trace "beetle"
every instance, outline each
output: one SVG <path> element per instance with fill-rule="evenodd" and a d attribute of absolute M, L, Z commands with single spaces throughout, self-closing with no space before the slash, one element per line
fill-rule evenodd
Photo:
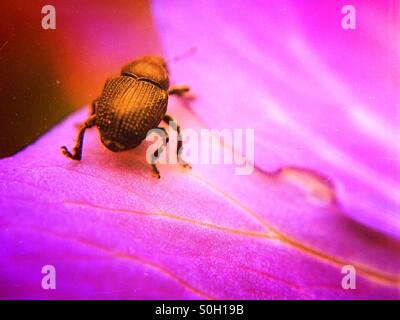
<path fill-rule="evenodd" d="M 65 145 L 61 147 L 63 155 L 74 160 L 81 160 L 85 130 L 96 125 L 99 131 L 102 144 L 108 149 L 114 152 L 119 152 L 135 148 L 145 139 L 150 129 L 160 129 L 164 134 L 162 146 L 154 152 L 151 165 L 153 174 L 160 179 L 160 174 L 154 161 L 160 154 L 169 141 L 167 130 L 158 126 L 162 121 L 170 125 L 177 133 L 177 154 L 179 162 L 185 167 L 191 168 L 189 164 L 183 161 L 180 156 L 182 149 L 182 139 L 179 125 L 175 119 L 166 113 L 169 95 L 182 96 L 191 89 L 186 85 L 170 86 L 167 65 L 164 59 L 158 56 L 144 56 L 131 62 L 123 67 L 119 76 L 109 78 L 106 82 L 100 97 L 93 101 L 91 114 L 80 127 L 73 150 L 69 151 Z"/>

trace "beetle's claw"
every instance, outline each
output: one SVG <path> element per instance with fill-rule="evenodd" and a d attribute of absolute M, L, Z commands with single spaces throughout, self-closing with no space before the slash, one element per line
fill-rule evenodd
<path fill-rule="evenodd" d="M 162 178 L 161 177 L 159 173 L 153 171 L 152 174 L 152 175 L 158 179 Z"/>
<path fill-rule="evenodd" d="M 156 166 L 154 165 L 156 164 L 152 164 L 152 175 L 157 178 L 160 179 L 160 174 Z"/>
<path fill-rule="evenodd" d="M 61 149 L 63 155 L 71 159 L 76 160 L 80 160 L 81 158 L 75 154 L 73 154 L 68 150 L 66 146 L 62 146 Z"/>
<path fill-rule="evenodd" d="M 182 161 L 181 160 L 181 164 L 183 167 L 191 170 L 192 168 L 190 164 L 186 162 Z"/>
<path fill-rule="evenodd" d="M 66 146 L 62 146 L 61 149 L 63 155 L 69 158 L 72 158 L 72 154 L 71 153 L 67 148 Z"/>
<path fill-rule="evenodd" d="M 192 166 L 189 164 L 185 164 L 183 165 L 185 169 L 186 168 L 190 170 L 192 170 Z"/>

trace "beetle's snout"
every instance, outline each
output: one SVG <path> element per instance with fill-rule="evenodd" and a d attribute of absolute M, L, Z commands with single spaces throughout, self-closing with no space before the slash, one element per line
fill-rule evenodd
<path fill-rule="evenodd" d="M 105 146 L 110 150 L 114 152 L 123 151 L 126 149 L 125 146 L 117 142 L 107 139 L 103 139 L 102 141 Z"/>

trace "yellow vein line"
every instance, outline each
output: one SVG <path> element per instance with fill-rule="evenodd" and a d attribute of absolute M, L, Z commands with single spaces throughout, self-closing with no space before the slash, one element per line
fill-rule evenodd
<path fill-rule="evenodd" d="M 329 255 L 321 252 L 313 248 L 300 243 L 294 239 L 278 230 L 272 226 L 260 215 L 243 204 L 238 200 L 211 183 L 205 178 L 192 172 L 188 173 L 189 174 L 215 191 L 244 211 L 256 220 L 268 231 L 272 232 L 275 236 L 268 236 L 269 238 L 273 238 L 281 241 L 297 249 L 302 252 L 341 268 L 344 265 L 349 264 L 349 262 Z M 396 287 L 400 287 L 400 277 L 390 274 L 386 274 L 362 265 L 361 263 L 351 263 L 356 266 L 357 270 L 367 278 L 379 283 Z M 78 171 L 57 166 L 55 167 L 85 175 L 104 182 L 110 183 L 107 179 L 103 179 Z M 146 202 L 153 205 L 149 200 L 143 198 L 137 193 L 132 190 L 128 190 L 128 193 L 131 192 Z M 113 185 L 122 189 L 126 192 L 127 190 L 122 188 L 122 185 Z M 161 212 L 163 211 L 156 207 Z"/>
<path fill-rule="evenodd" d="M 203 222 L 203 221 L 180 216 L 163 211 L 157 212 L 148 212 L 128 209 L 124 209 L 105 207 L 91 204 L 87 203 L 83 203 L 74 201 L 64 201 L 63 203 L 71 205 L 79 206 L 84 207 L 89 207 L 95 209 L 104 210 L 106 211 L 117 212 L 147 216 L 156 216 L 174 220 L 199 226 L 220 231 L 236 235 L 252 237 L 257 238 L 265 238 L 274 239 L 274 238 L 265 233 L 261 232 L 239 229 L 232 228 L 212 223 Z"/>
<path fill-rule="evenodd" d="M 243 210 L 248 214 L 256 219 L 268 230 L 269 230 L 275 234 L 277 239 L 297 249 L 302 252 L 339 267 L 349 264 L 349 262 L 329 255 L 321 252 L 316 249 L 310 247 L 300 243 L 294 239 L 278 230 L 269 224 L 264 218 L 254 211 L 243 204 L 238 200 L 211 183 L 205 178 L 192 172 L 191 175 L 217 192 Z M 367 278 L 380 283 L 396 287 L 400 287 L 400 277 L 395 275 L 387 274 L 372 269 L 359 263 L 355 263 L 356 269 Z"/>
<path fill-rule="evenodd" d="M 31 227 L 30 231 L 34 231 L 41 234 L 45 233 L 51 236 L 62 240 L 75 242 L 88 247 L 101 251 L 113 257 L 122 259 L 137 263 L 151 268 L 169 277 L 174 280 L 188 290 L 198 295 L 211 300 L 215 300 L 216 298 L 209 295 L 197 288 L 191 285 L 187 282 L 174 274 L 167 269 L 149 260 L 137 257 L 138 256 L 123 254 L 125 253 L 115 252 L 94 242 L 79 238 L 66 236 L 63 234 L 47 230 L 48 229 L 32 228 Z M 12 227 L 11 228 L 16 229 L 20 229 L 17 227 Z M 10 229 L 10 226 L 6 227 Z"/>

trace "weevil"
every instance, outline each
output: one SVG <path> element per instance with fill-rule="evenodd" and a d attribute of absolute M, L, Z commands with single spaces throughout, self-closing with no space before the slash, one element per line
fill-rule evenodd
<path fill-rule="evenodd" d="M 162 130 L 164 134 L 163 145 L 154 152 L 153 159 L 157 158 L 169 141 L 167 130 L 158 126 L 162 121 L 172 126 L 177 132 L 177 152 L 178 159 L 183 166 L 191 168 L 189 164 L 183 161 L 180 157 L 182 149 L 182 139 L 179 125 L 175 119 L 167 114 L 168 96 L 173 95 L 182 96 L 191 89 L 186 85 L 170 86 L 167 65 L 163 57 L 153 56 L 145 56 L 131 62 L 123 67 L 119 76 L 109 78 L 106 82 L 100 97 L 93 101 L 91 113 L 79 130 L 74 148 L 71 153 L 65 146 L 60 147 L 64 156 L 74 160 L 81 160 L 85 130 L 96 125 L 99 131 L 102 144 L 108 149 L 114 152 L 119 152 L 135 148 L 145 139 L 149 130 L 156 128 Z M 153 174 L 160 179 L 160 174 L 153 160 L 151 164 Z"/>

